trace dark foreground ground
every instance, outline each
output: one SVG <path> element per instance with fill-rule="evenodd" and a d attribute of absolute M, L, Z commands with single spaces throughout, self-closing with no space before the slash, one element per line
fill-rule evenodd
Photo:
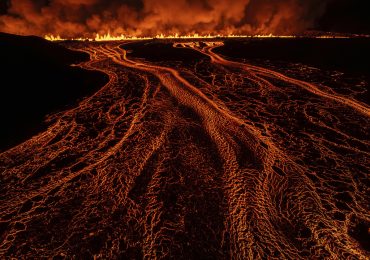
<path fill-rule="evenodd" d="M 311 39 L 219 40 L 215 43 L 195 41 L 179 43 L 158 40 L 126 43 L 63 42 L 56 45 L 34 38 L 6 38 L 20 44 L 7 45 L 12 52 L 6 53 L 9 74 L 4 75 L 17 91 L 6 90 L 2 98 L 9 107 L 22 107 L 22 111 L 0 110 L 11 124 L 4 124 L 4 133 L 11 133 L 17 141 L 26 141 L 8 150 L 10 139 L 2 134 L 3 151 L 0 155 L 0 258 L 113 259 L 364 259 L 370 256 L 369 159 L 370 150 L 369 73 L 367 62 L 370 51 L 369 39 L 325 40 Z M 8 76 L 14 71 L 19 75 L 20 68 L 30 77 L 17 79 Z M 92 67 L 109 75 L 109 83 L 98 73 L 86 71 Z M 38 128 L 43 117 L 52 112 L 46 128 Z M 31 90 L 24 87 L 28 79 L 38 83 Z M 77 49 L 89 53 L 92 61 L 86 61 L 86 55 L 65 48 Z M 29 123 L 23 112 L 38 116 Z M 85 60 L 79 69 L 67 65 Z M 13 56 L 28 65 L 19 67 Z M 29 75 L 26 68 L 35 68 Z M 25 51 L 23 42 L 31 47 Z"/>
<path fill-rule="evenodd" d="M 0 139 L 0 152 L 26 140 L 31 136 L 36 134 L 46 127 L 44 123 L 46 115 L 75 105 L 79 99 L 91 94 L 107 82 L 107 77 L 102 73 L 94 71 L 89 71 L 76 67 L 70 67 L 70 65 L 89 60 L 89 56 L 85 53 L 72 51 L 61 46 L 36 37 L 24 37 L 0 33 L 0 50 L 1 74 L 0 116 L 1 120 Z"/>

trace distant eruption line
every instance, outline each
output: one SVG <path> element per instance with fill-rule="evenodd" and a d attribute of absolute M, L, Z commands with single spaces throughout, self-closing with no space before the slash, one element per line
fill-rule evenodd
<path fill-rule="evenodd" d="M 143 37 L 124 35 L 112 35 L 108 33 L 102 35 L 98 33 L 94 33 L 95 37 L 93 38 L 88 37 L 66 38 L 56 35 L 49 34 L 44 36 L 45 39 L 51 41 L 63 41 L 67 40 L 80 41 L 111 41 L 134 40 L 139 40 L 162 39 L 204 39 L 227 38 L 299 38 L 305 36 L 291 35 L 279 35 L 269 34 L 245 35 L 229 34 L 225 35 L 219 34 L 198 34 L 198 33 L 182 35 L 178 34 L 160 34 L 153 36 L 141 36 Z M 352 38 L 347 36 L 341 36 L 324 35 L 320 36 L 310 37 L 312 38 Z"/>

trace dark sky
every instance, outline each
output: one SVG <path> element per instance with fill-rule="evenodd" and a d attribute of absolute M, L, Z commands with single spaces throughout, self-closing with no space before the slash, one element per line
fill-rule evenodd
<path fill-rule="evenodd" d="M 327 31 L 345 32 L 354 33 L 361 33 L 370 34 L 370 11 L 368 7 L 370 2 L 367 0 L 334 0 L 329 3 L 324 14 L 318 20 L 317 25 L 316 25 L 319 29 Z"/>
<path fill-rule="evenodd" d="M 46 34 L 58 34 L 65 37 L 88 36 L 98 33 L 122 34 L 140 36 L 153 36 L 157 34 L 189 34 L 193 33 L 206 34 L 284 34 L 295 34 L 303 32 L 309 29 L 314 29 L 326 31 L 370 34 L 370 16 L 366 7 L 366 0 L 109 0 L 0 0 L 0 31 L 18 34 L 33 34 L 42 36 Z"/>

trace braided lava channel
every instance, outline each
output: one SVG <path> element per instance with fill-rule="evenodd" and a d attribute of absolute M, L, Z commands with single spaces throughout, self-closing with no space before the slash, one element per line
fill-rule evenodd
<path fill-rule="evenodd" d="M 45 257 L 111 259 L 319 259 L 365 259 L 369 258 L 369 171 L 370 109 L 368 105 L 354 99 L 337 94 L 327 87 L 292 78 L 269 69 L 230 60 L 214 52 L 223 42 L 175 42 L 172 48 L 191 50 L 205 57 L 188 65 L 180 63 L 153 62 L 131 57 L 124 42 L 77 42 L 64 45 L 90 54 L 91 61 L 77 65 L 85 69 L 99 70 L 109 75 L 109 82 L 95 94 L 86 98 L 76 108 L 48 116 L 50 126 L 48 130 L 13 148 L 0 154 L 1 188 L 0 257 Z"/>

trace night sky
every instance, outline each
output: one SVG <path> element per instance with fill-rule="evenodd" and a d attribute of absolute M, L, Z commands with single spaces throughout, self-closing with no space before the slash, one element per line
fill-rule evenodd
<path fill-rule="evenodd" d="M 42 36 L 46 34 L 58 34 L 65 37 L 90 36 L 96 33 L 104 34 L 108 32 L 112 34 L 120 34 L 140 36 L 151 36 L 159 34 L 191 34 L 195 33 L 204 34 L 245 34 L 250 35 L 271 33 L 276 35 L 297 34 L 312 29 L 323 31 L 370 34 L 370 20 L 366 6 L 366 1 L 360 0 L 248 0 L 236 0 L 232 1 L 220 0 L 125 0 L 0 0 L 0 31 L 17 34 L 32 34 Z"/>
<path fill-rule="evenodd" d="M 351 33 L 357 33 L 370 34 L 370 18 L 368 6 L 368 1 L 360 0 L 332 0 L 328 5 L 324 13 L 318 20 L 316 25 L 318 29 L 326 31 L 344 32 Z"/>

